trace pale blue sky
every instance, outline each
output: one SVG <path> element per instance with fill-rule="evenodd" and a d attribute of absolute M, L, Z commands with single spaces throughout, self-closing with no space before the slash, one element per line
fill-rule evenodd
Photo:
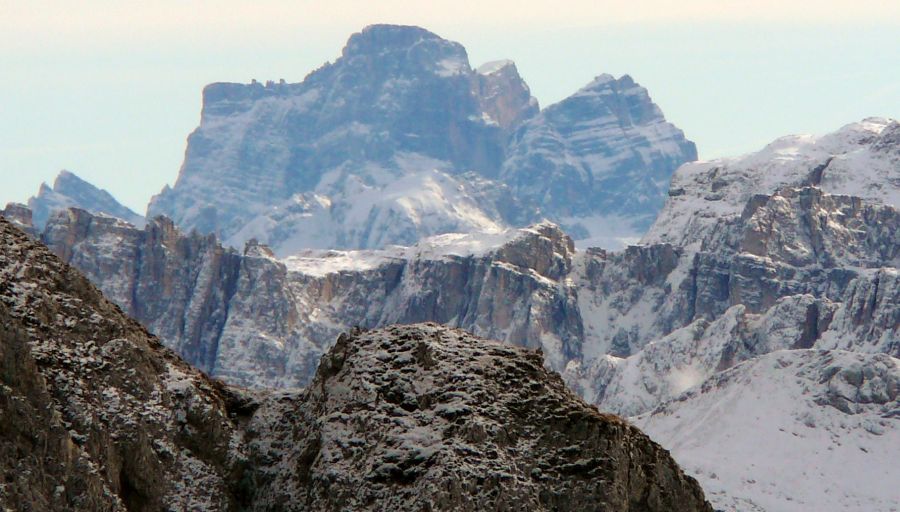
<path fill-rule="evenodd" d="M 563 98 L 600 73 L 629 74 L 647 88 L 669 118 L 697 143 L 702 159 L 751 151 L 780 135 L 802 132 L 823 133 L 867 116 L 900 117 L 900 2 L 892 0 L 755 1 L 729 0 L 606 2 L 487 2 L 455 1 L 417 2 L 295 1 L 143 2 L 88 0 L 76 3 L 38 0 L 0 1 L 0 203 L 25 200 L 63 167 L 106 189 L 142 214 L 151 195 L 176 179 L 187 135 L 199 122 L 200 90 L 209 82 L 278 79 L 300 81 L 309 71 L 338 56 L 347 37 L 368 23 L 415 23 L 466 46 L 473 65 L 499 58 L 513 59 L 543 106 Z"/>

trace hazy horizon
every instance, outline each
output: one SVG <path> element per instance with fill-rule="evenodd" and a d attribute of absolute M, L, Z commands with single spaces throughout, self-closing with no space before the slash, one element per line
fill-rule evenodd
<path fill-rule="evenodd" d="M 325 7 L 266 1 L 252 8 L 242 2 L 223 2 L 220 7 L 166 2 L 152 6 L 94 0 L 77 9 L 59 7 L 53 2 L 30 2 L 28 7 L 3 1 L 0 41 L 0 88 L 5 122 L 0 130 L 0 171 L 4 179 L 0 203 L 27 200 L 43 181 L 50 183 L 61 169 L 71 170 L 142 214 L 151 196 L 176 179 L 188 135 L 199 122 L 201 88 L 210 82 L 282 79 L 296 83 L 318 66 L 337 57 L 348 37 L 370 23 L 417 24 L 467 47 L 472 66 L 500 58 L 513 59 L 543 107 L 563 99 L 601 73 L 628 74 L 645 87 L 669 119 L 697 144 L 702 159 L 754 151 L 777 137 L 793 133 L 825 133 L 868 116 L 900 117 L 900 67 L 888 63 L 900 61 L 900 6 L 875 1 L 760 3 L 751 14 L 740 10 L 741 2 L 689 2 L 675 8 L 660 0 L 634 4 L 574 2 L 565 10 L 550 4 L 438 2 L 425 13 L 402 2 L 385 2 L 375 9 L 359 3 L 339 1 Z"/>

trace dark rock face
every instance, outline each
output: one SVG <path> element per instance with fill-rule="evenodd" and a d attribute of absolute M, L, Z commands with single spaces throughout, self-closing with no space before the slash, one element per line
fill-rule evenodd
<path fill-rule="evenodd" d="M 285 461 L 294 471 L 260 476 L 265 509 L 280 509 L 301 501 L 313 510 L 511 510 L 711 510 L 697 486 L 672 463 L 667 454 L 638 431 L 616 417 L 602 414 L 573 395 L 558 376 L 545 370 L 540 354 L 476 338 L 462 331 L 426 324 L 342 336 L 324 359 L 303 400 L 312 428 L 302 433 L 288 421 L 265 426 L 250 423 L 250 443 L 273 437 L 293 439 L 296 458 Z M 279 457 L 277 448 L 261 452 L 262 457 Z"/>
<path fill-rule="evenodd" d="M 23 510 L 382 510 L 560 509 L 712 511 L 695 480 L 685 476 L 664 450 L 618 418 L 601 414 L 566 390 L 561 379 L 543 368 L 540 354 L 480 339 L 433 324 L 395 328 L 343 337 L 325 357 L 313 384 L 307 391 L 249 394 L 214 382 L 182 361 L 101 295 L 85 278 L 5 220 L 0 218 L 0 454 L 0 507 Z"/>
<path fill-rule="evenodd" d="M 64 170 L 59 173 L 52 188 L 43 183 L 37 195 L 32 197 L 28 201 L 28 207 L 33 211 L 33 224 L 38 230 L 43 229 L 46 223 L 55 211 L 62 210 L 72 207 L 81 208 L 96 214 L 104 214 L 122 219 L 137 226 L 143 226 L 143 217 L 121 204 L 109 193 L 90 184 L 71 172 Z"/>
<path fill-rule="evenodd" d="M 4 508 L 22 510 L 133 510 L 192 509 L 225 510 L 237 507 L 242 500 L 240 488 L 242 453 L 230 444 L 236 431 L 228 414 L 229 393 L 188 366 L 102 296 L 83 276 L 0 218 L 0 356 L 2 360 L 0 466 L 5 477 L 0 503 Z"/>
<path fill-rule="evenodd" d="M 184 164 L 174 188 L 165 188 L 149 205 L 148 216 L 167 215 L 182 229 L 216 234 L 226 244 L 239 247 L 252 238 L 260 239 L 282 257 L 303 249 L 340 249 L 381 248 L 392 244 L 411 245 L 427 236 L 455 232 L 495 231 L 510 226 L 524 226 L 546 218 L 557 221 L 576 215 L 582 222 L 581 231 L 590 234 L 598 215 L 619 215 L 645 226 L 660 208 L 670 174 L 682 163 L 696 158 L 695 146 L 665 119 L 646 91 L 627 77 L 597 81 L 563 102 L 542 111 L 512 62 L 494 62 L 472 70 L 464 47 L 418 27 L 375 25 L 351 36 L 340 58 L 311 73 L 302 83 L 211 84 L 204 89 L 201 125 L 189 137 Z M 632 186 L 642 189 L 646 199 L 632 200 Z M 485 193 L 495 189 L 505 190 L 504 194 Z"/>

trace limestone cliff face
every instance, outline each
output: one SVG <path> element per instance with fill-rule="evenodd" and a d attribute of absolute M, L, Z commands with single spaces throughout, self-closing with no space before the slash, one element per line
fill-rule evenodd
<path fill-rule="evenodd" d="M 229 412 L 234 396 L 183 362 L 136 322 L 126 318 L 116 306 L 107 300 L 73 267 L 67 266 L 41 245 L 0 218 L 0 358 L 3 362 L 0 397 L 3 419 L 0 435 L 0 466 L 5 476 L 0 506 L 13 510 L 133 510 L 189 509 L 236 510 L 245 497 L 240 484 L 244 454 L 236 443 L 240 438 Z"/>
<path fill-rule="evenodd" d="M 476 95 L 480 100 L 481 110 L 506 133 L 510 134 L 518 128 L 523 122 L 536 115 L 540 111 L 537 100 L 531 94 L 529 88 L 519 74 L 514 62 L 507 60 L 485 63 L 476 69 L 477 77 L 475 82 Z"/>
<path fill-rule="evenodd" d="M 900 206 L 900 184 L 897 180 L 898 157 L 897 134 L 900 130 L 900 121 L 883 118 L 867 118 L 821 136 L 795 135 L 778 138 L 759 151 L 739 157 L 691 163 L 681 167 L 673 177 L 667 202 L 657 219 L 642 241 L 647 244 L 666 242 L 681 246 L 696 246 L 707 236 L 713 224 L 740 217 L 746 206 L 757 195 L 770 195 L 787 188 L 818 187 L 831 196 L 845 195 L 859 198 L 869 203 Z"/>
<path fill-rule="evenodd" d="M 128 312 L 135 315 L 170 346 L 205 371 L 243 385 L 297 386 L 309 382 L 319 357 L 341 331 L 357 326 L 370 328 L 399 323 L 433 321 L 466 329 L 476 334 L 542 350 L 551 369 L 602 364 L 606 355 L 625 358 L 638 354 L 644 347 L 683 328 L 698 329 L 739 306 L 743 315 L 767 315 L 788 297 L 812 296 L 816 302 L 791 317 L 806 331 L 805 347 L 850 335 L 850 342 L 829 341 L 826 346 L 863 345 L 896 354 L 896 312 L 889 302 L 893 280 L 875 271 L 897 265 L 899 216 L 894 208 L 826 194 L 817 188 L 791 189 L 751 199 L 741 218 L 723 220 L 709 229 L 699 251 L 665 244 L 630 247 L 622 252 L 575 251 L 569 238 L 553 225 L 545 224 L 499 236 L 444 235 L 410 248 L 370 252 L 313 251 L 279 261 L 263 246 L 249 244 L 243 254 L 221 248 L 211 237 L 181 235 L 164 219 L 153 220 L 144 230 L 75 210 L 51 220 L 43 239 L 65 259 L 83 270 Z M 724 368 L 758 352 L 732 348 L 722 361 L 703 363 L 708 369 Z M 580 389 L 595 389 L 591 396 L 604 396 L 605 378 L 571 377 Z M 735 338 L 746 344 L 768 347 L 752 329 Z M 874 310 L 850 314 L 848 308 Z M 829 331 L 833 315 L 840 320 Z"/>
<path fill-rule="evenodd" d="M 128 313 L 133 315 L 186 359 L 212 375 L 246 386 L 298 386 L 308 383 L 322 353 L 342 331 L 357 326 L 372 328 L 391 324 L 433 321 L 464 328 L 476 334 L 544 350 L 552 366 L 561 370 L 569 359 L 580 357 L 583 336 L 575 289 L 566 283 L 574 252 L 572 241 L 554 225 L 545 224 L 495 237 L 500 245 L 477 255 L 467 253 L 466 244 L 482 243 L 477 237 L 445 237 L 408 249 L 374 253 L 378 264 L 322 272 L 335 259 L 348 260 L 361 255 L 327 252 L 277 261 L 264 246 L 249 243 L 242 254 L 221 247 L 212 236 L 182 235 L 164 218 L 153 219 L 141 230 L 107 217 L 96 217 L 81 210 L 70 210 L 51 219 L 42 239 L 66 261 L 78 267 Z"/>
<path fill-rule="evenodd" d="M 581 313 L 586 320 L 586 331 L 599 342 L 600 352 L 627 356 L 639 350 L 647 343 L 699 319 L 710 321 L 718 318 L 733 306 L 742 305 L 751 314 L 764 314 L 785 297 L 811 295 L 827 303 L 841 303 L 852 294 L 850 287 L 857 288 L 872 279 L 878 269 L 897 268 L 900 243 L 897 236 L 900 219 L 894 207 L 869 203 L 853 197 L 828 195 L 814 186 L 799 189 L 786 188 L 770 196 L 756 196 L 750 200 L 741 218 L 719 220 L 707 230 L 699 251 L 662 244 L 633 247 L 619 253 L 587 251 L 580 267 L 589 294 L 580 294 Z M 871 325 L 877 338 L 882 332 L 881 328 Z M 653 312 L 651 319 L 641 316 L 649 310 Z"/>
<path fill-rule="evenodd" d="M 8 203 L 4 209 L 0 210 L 0 214 L 16 227 L 32 237 L 38 237 L 40 230 L 35 227 L 33 223 L 33 212 L 25 204 L 17 203 Z"/>
<path fill-rule="evenodd" d="M 4 509 L 130 511 L 181 510 L 448 510 L 588 508 L 593 510 L 712 511 L 696 481 L 686 476 L 664 450 L 618 418 L 602 414 L 567 391 L 559 376 L 545 370 L 539 353 L 478 338 L 434 324 L 392 328 L 342 337 L 324 358 L 313 383 L 305 392 L 245 392 L 212 380 L 183 361 L 110 302 L 79 273 L 7 221 L 0 218 L 0 470 L 4 475 L 0 503 Z"/>
<path fill-rule="evenodd" d="M 830 319 L 829 330 L 824 332 L 818 346 L 871 353 L 884 353 L 900 358 L 900 273 L 895 267 L 880 269 L 864 278 L 858 278 L 851 282 L 841 302 Z"/>
<path fill-rule="evenodd" d="M 375 248 L 390 244 L 413 244 L 421 237 L 455 230 L 484 228 L 484 222 L 471 223 L 471 216 L 457 214 L 461 200 L 446 195 L 470 181 L 456 176 L 471 170 L 488 177 L 496 175 L 503 159 L 506 134 L 519 119 L 527 117 L 537 107 L 514 68 L 485 76 L 472 70 L 464 47 L 415 26 L 373 25 L 350 37 L 339 59 L 312 72 L 302 83 L 211 84 L 204 89 L 201 124 L 189 138 L 185 161 L 176 184 L 155 197 L 148 208 L 151 215 L 167 214 L 183 229 L 215 234 L 237 246 L 254 237 L 266 242 L 284 255 L 298 248 Z M 405 183 L 433 170 L 444 172 L 442 179 L 453 182 L 441 199 L 451 204 L 430 223 L 418 225 L 418 214 L 407 212 L 407 205 L 383 200 L 394 188 L 422 189 L 429 185 Z M 284 211 L 299 200 L 328 203 L 315 221 L 332 225 L 326 232 L 310 235 L 301 217 L 285 216 Z M 390 224 L 408 221 L 410 233 L 392 231 Z M 503 222 L 485 205 L 486 211 L 476 213 L 493 217 L 489 222 Z M 402 190 L 402 197 L 415 197 L 415 190 Z M 305 237 L 304 244 L 294 245 L 292 238 Z M 413 210 L 429 209 L 432 204 L 422 204 Z M 366 219 L 384 216 L 369 226 Z"/>
<path fill-rule="evenodd" d="M 101 287 L 106 296 L 164 340 L 173 341 L 169 345 L 203 371 L 213 372 L 218 341 L 228 316 L 227 309 L 238 285 L 238 276 L 241 269 L 240 258 L 234 251 L 223 249 L 212 236 L 183 236 L 167 219 L 155 219 L 142 230 L 110 217 L 95 216 L 83 210 L 72 209 L 62 212 L 50 219 L 41 239 L 62 259 L 78 268 Z"/>

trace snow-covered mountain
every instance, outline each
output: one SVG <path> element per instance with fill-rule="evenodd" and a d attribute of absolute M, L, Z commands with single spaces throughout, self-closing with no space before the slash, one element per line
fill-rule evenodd
<path fill-rule="evenodd" d="M 677 243 L 675 257 L 661 258 L 663 275 L 656 274 L 651 287 L 629 297 L 626 288 L 610 299 L 592 300 L 596 312 L 609 313 L 602 305 L 624 304 L 633 322 L 627 336 L 631 347 L 644 345 L 626 357 L 606 355 L 587 365 L 575 362 L 566 370 L 569 383 L 605 408 L 639 416 L 633 420 L 670 449 L 706 487 L 716 508 L 729 511 L 768 510 L 894 510 L 900 501 L 894 482 L 900 477 L 892 460 L 897 456 L 900 335 L 900 157 L 900 122 L 869 118 L 822 137 L 783 137 L 756 155 L 736 159 L 684 165 L 674 176 L 669 202 L 645 239 Z M 636 318 L 649 313 L 654 320 L 642 323 Z"/>
<path fill-rule="evenodd" d="M 776 152 L 773 160 L 745 158 L 730 166 L 730 162 L 686 164 L 673 177 L 672 196 L 645 240 L 659 236 L 663 242 L 628 248 L 623 253 L 586 258 L 582 284 L 590 293 L 579 293 L 579 308 L 585 328 L 584 358 L 569 365 L 566 378 L 586 397 L 624 414 L 641 414 L 738 362 L 775 350 L 805 348 L 839 349 L 900 356 L 900 312 L 896 270 L 900 265 L 900 214 L 896 208 L 900 190 L 900 162 L 896 135 L 900 122 L 872 118 L 821 137 L 790 137 L 778 140 L 822 140 L 822 145 L 798 146 L 784 154 Z M 843 191 L 867 190 L 866 198 L 830 194 L 804 180 L 811 174 Z"/>
<path fill-rule="evenodd" d="M 57 175 L 52 188 L 43 183 L 40 187 L 38 194 L 28 199 L 27 205 L 32 211 L 32 223 L 38 230 L 43 229 L 53 212 L 71 207 L 81 208 L 96 214 L 103 214 L 119 218 L 140 227 L 144 222 L 144 218 L 121 204 L 110 194 L 106 191 L 98 188 L 80 178 L 72 172 L 64 170 Z"/>
<path fill-rule="evenodd" d="M 418 27 L 374 25 L 352 36 L 338 59 L 309 74 L 302 83 L 211 84 L 204 89 L 201 124 L 190 136 L 184 163 L 175 186 L 164 190 L 150 202 L 148 216 L 167 215 L 182 229 L 215 234 L 228 245 L 239 247 L 252 238 L 268 244 L 281 257 L 302 249 L 360 249 L 413 244 L 428 236 L 453 232 L 496 232 L 511 226 L 522 227 L 546 217 L 573 227 L 578 238 L 594 237 L 621 247 L 619 238 L 638 237 L 659 210 L 670 175 L 679 164 L 697 158 L 694 146 L 675 126 L 668 124 L 645 90 L 626 76 L 617 80 L 605 74 L 568 99 L 541 111 L 512 61 L 495 61 L 473 70 L 463 47 Z M 641 194 L 632 194 L 632 184 L 640 183 Z"/>
<path fill-rule="evenodd" d="M 557 376 L 544 369 L 540 353 L 512 347 L 433 324 L 405 326 L 342 336 L 324 357 L 312 386 L 305 390 L 249 392 L 214 381 L 181 360 L 103 296 L 80 273 L 0 217 L 0 470 L 4 474 L 0 505 L 5 510 L 105 511 L 380 510 L 582 510 L 601 504 L 611 510 L 712 512 L 697 482 L 684 474 L 668 453 L 633 426 L 578 399 Z"/>
<path fill-rule="evenodd" d="M 617 79 L 605 73 L 565 100 L 546 108 L 527 122 L 513 135 L 499 179 L 511 187 L 516 195 L 540 206 L 541 211 L 563 225 L 582 245 L 618 248 L 643 234 L 656 217 L 664 202 L 673 170 L 686 161 L 694 160 L 697 156 L 694 144 L 685 139 L 681 131 L 666 121 L 660 109 L 651 100 L 647 91 L 627 75 Z"/>
<path fill-rule="evenodd" d="M 698 477 L 709 483 L 711 474 L 738 475 L 744 470 L 715 455 L 716 444 L 705 445 L 690 421 L 678 422 L 680 404 L 691 404 L 733 368 L 750 368 L 771 360 L 773 352 L 803 359 L 819 353 L 834 354 L 832 366 L 840 372 L 862 366 L 887 364 L 900 354 L 900 215 L 894 202 L 900 187 L 895 120 L 866 120 L 820 138 L 795 137 L 791 140 L 831 140 L 826 153 L 822 144 L 798 145 L 788 152 L 716 173 L 715 186 L 705 178 L 691 181 L 706 163 L 688 164 L 677 172 L 666 209 L 673 217 L 660 217 L 650 235 L 668 225 L 675 233 L 670 241 L 634 246 L 622 251 L 576 250 L 572 239 L 549 222 L 518 230 L 501 228 L 488 233 L 438 235 L 412 246 L 360 251 L 307 250 L 281 260 L 257 241 L 246 244 L 243 254 L 220 245 L 214 236 L 184 235 L 168 220 L 155 218 L 143 231 L 111 218 L 74 210 L 55 216 L 40 236 L 58 254 L 93 278 L 109 296 L 203 370 L 242 385 L 300 386 L 312 378 L 317 361 L 343 329 L 432 320 L 511 343 L 541 349 L 547 366 L 562 372 L 569 386 L 603 409 L 629 416 L 672 410 L 658 432 L 686 447 Z M 812 479 L 777 480 L 765 490 L 723 479 L 712 497 L 717 507 L 730 510 L 776 507 L 773 500 L 812 495 L 822 488 Z M 877 505 L 885 500 L 883 487 L 844 487 L 842 501 Z M 858 419 L 851 410 L 811 409 L 808 414 L 851 426 Z M 828 465 L 829 449 L 810 444 L 798 453 L 810 467 Z M 793 426 L 791 409 L 768 410 L 778 425 Z M 753 429 L 731 433 L 735 446 L 753 446 Z M 846 177 L 858 175 L 864 197 L 854 196 Z M 807 400 L 794 387 L 785 387 L 783 400 Z M 723 409 L 722 425 L 745 421 Z M 874 449 L 888 437 L 872 436 L 865 449 Z M 896 476 L 890 467 L 872 466 L 871 471 Z M 896 416 L 881 417 L 893 428 Z M 818 185 L 833 183 L 832 193 Z"/>
<path fill-rule="evenodd" d="M 717 509 L 738 512 L 767 511 L 791 512 L 820 511 L 867 512 L 895 510 L 900 502 L 900 491 L 897 487 L 897 461 L 900 456 L 900 360 L 882 354 L 870 355 L 841 351 L 788 350 L 769 353 L 718 374 L 676 400 L 632 421 L 664 446 L 701 482 Z"/>
<path fill-rule="evenodd" d="M 798 135 L 779 138 L 758 152 L 740 157 L 692 163 L 682 166 L 673 177 L 668 201 L 642 242 L 647 244 L 668 242 L 679 246 L 697 245 L 707 233 L 710 226 L 722 220 L 739 216 L 753 195 L 771 194 L 784 187 L 815 186 L 830 194 L 851 196 L 877 203 L 900 206 L 900 179 L 897 174 L 900 163 L 900 124 L 895 120 L 880 118 L 868 118 L 822 136 Z"/>

